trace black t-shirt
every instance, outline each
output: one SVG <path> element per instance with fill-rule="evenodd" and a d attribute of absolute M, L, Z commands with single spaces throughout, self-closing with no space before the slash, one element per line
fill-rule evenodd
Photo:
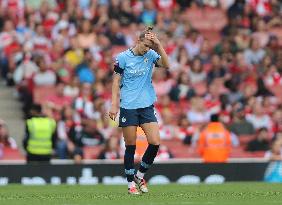
<path fill-rule="evenodd" d="M 247 151 L 264 151 L 269 150 L 269 142 L 266 140 L 264 140 L 260 141 L 256 139 L 251 141 L 250 141 L 247 146 Z"/>

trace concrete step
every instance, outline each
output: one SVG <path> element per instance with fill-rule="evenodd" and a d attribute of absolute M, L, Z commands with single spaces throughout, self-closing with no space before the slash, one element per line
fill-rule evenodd
<path fill-rule="evenodd" d="M 4 85 L 3 81 L 1 82 L 0 83 L 0 118 L 4 120 L 7 124 L 9 131 L 10 136 L 14 138 L 16 140 L 19 147 L 20 149 L 22 146 L 22 141 L 24 134 L 25 128 L 22 110 L 21 111 L 22 104 L 17 99 L 15 95 L 16 91 L 14 87 L 8 87 Z"/>

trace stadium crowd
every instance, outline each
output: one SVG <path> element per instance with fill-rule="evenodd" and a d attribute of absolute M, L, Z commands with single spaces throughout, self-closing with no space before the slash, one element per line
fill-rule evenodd
<path fill-rule="evenodd" d="M 121 157 L 122 149 L 121 131 L 117 127 L 117 122 L 111 121 L 107 114 L 111 101 L 111 84 L 115 55 L 119 52 L 133 46 L 139 32 L 147 25 L 154 25 L 154 29 L 169 55 L 171 68 L 167 71 L 156 67 L 153 77 L 153 82 L 158 98 L 155 106 L 160 127 L 161 140 L 166 141 L 180 141 L 184 146 L 196 149 L 201 133 L 213 114 L 217 114 L 220 120 L 229 129 L 233 146 L 245 146 L 247 151 L 268 151 L 273 144 L 276 153 L 281 149 L 282 127 L 282 3 L 278 0 L 122 0 L 0 0 L 0 57 L 1 73 L 8 86 L 16 86 L 26 118 L 30 118 L 29 113 L 32 104 L 40 103 L 44 114 L 57 121 L 56 157 L 64 159 L 78 154 L 82 157 L 94 146 L 104 147 L 95 157 L 103 159 L 116 159 Z M 177 156 L 173 147 L 163 145 L 158 156 L 160 160 Z M 140 131 L 139 143 L 142 147 L 142 131 Z M 267 157 L 271 155 L 269 150 Z"/>

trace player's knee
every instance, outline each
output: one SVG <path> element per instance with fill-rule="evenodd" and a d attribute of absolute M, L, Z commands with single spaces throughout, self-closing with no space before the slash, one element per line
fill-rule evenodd
<path fill-rule="evenodd" d="M 125 139 L 125 145 L 135 145 L 136 144 L 136 140 L 134 139 Z"/>
<path fill-rule="evenodd" d="M 160 145 L 160 138 L 156 138 L 149 140 L 148 143 L 154 145 Z"/>

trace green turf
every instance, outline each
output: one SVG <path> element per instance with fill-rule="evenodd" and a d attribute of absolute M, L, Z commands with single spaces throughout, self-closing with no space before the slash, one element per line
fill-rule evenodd
<path fill-rule="evenodd" d="M 190 205 L 246 205 L 278 205 L 282 204 L 282 184 L 248 183 L 227 183 L 222 185 L 206 185 L 202 184 L 198 185 L 178 185 L 176 184 L 159 186 L 150 186 L 150 193 L 139 196 L 131 196 L 127 194 L 126 186 L 107 186 L 103 185 L 89 186 L 81 186 L 77 185 L 73 186 L 62 185 L 58 186 L 33 186 L 11 185 L 0 187 L 0 205 L 11 205 L 15 204 L 20 205 L 43 205 L 47 204 L 56 205 Z"/>

